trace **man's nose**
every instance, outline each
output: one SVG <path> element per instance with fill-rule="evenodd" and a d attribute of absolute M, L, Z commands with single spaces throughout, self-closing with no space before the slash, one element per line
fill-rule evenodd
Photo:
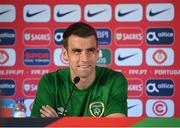
<path fill-rule="evenodd" d="M 89 54 L 85 51 L 84 51 L 82 52 L 81 53 L 81 58 L 80 56 L 81 60 L 82 61 L 88 61 Z"/>

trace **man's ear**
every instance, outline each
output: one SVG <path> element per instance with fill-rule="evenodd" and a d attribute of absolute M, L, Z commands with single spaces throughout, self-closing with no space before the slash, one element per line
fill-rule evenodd
<path fill-rule="evenodd" d="M 62 47 L 62 51 L 64 60 L 68 61 L 68 52 L 66 48 Z"/>

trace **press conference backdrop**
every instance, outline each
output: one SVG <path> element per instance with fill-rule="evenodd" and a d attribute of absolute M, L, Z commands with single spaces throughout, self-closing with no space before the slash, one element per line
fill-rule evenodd
<path fill-rule="evenodd" d="M 5 1 L 0 1 L 0 90 L 2 97 L 2 106 L 3 110 L 8 113 L 8 110 L 13 110 L 7 116 L 12 116 L 16 98 L 21 97 L 25 98 L 25 103 L 27 110 L 27 115 L 30 115 L 31 110 L 36 93 L 40 77 L 44 74 L 67 66 L 68 62 L 62 57 L 62 35 L 67 26 L 74 22 L 81 21 L 88 23 L 95 27 L 98 37 L 98 43 L 100 47 L 99 58 L 97 61 L 97 65 L 111 68 L 123 73 L 128 78 L 128 117 L 176 117 L 180 116 L 178 109 L 180 106 L 180 100 L 177 99 L 180 95 L 180 57 L 178 57 L 180 53 L 180 25 L 178 24 L 180 3 L 178 0 L 149 0 L 145 1 L 131 0 L 111 0 L 107 1 L 101 0 L 91 0 L 87 1 L 71 0 L 63 1 L 65 0 L 21 0 Z"/>

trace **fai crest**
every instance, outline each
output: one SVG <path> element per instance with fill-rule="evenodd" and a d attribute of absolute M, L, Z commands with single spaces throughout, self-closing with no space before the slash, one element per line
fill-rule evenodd
<path fill-rule="evenodd" d="M 104 106 L 103 102 L 94 102 L 89 105 L 89 110 L 92 116 L 97 117 L 101 117 L 103 115 L 104 111 Z"/>

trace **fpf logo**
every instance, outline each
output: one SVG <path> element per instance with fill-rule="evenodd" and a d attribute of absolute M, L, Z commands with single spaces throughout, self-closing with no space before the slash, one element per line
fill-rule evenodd
<path fill-rule="evenodd" d="M 56 50 L 55 48 L 54 55 L 54 61 L 55 65 L 60 66 L 68 66 L 69 63 L 68 60 L 65 60 L 62 52 L 62 48 L 57 48 Z"/>
<path fill-rule="evenodd" d="M 173 117 L 174 113 L 174 102 L 171 100 L 162 100 L 154 99 L 152 100 L 153 99 L 149 100 L 146 102 L 146 113 L 148 117 Z"/>
<path fill-rule="evenodd" d="M 147 48 L 146 55 L 146 63 L 150 66 L 171 66 L 174 62 L 174 51 L 170 48 L 149 48 L 148 50 Z"/>
<path fill-rule="evenodd" d="M 24 38 L 23 40 L 26 45 L 31 45 L 36 46 L 41 45 L 39 46 L 45 45 L 49 45 L 51 38 L 51 33 L 49 29 L 47 28 L 38 28 L 40 29 L 36 28 L 26 28 L 24 31 Z"/>
<path fill-rule="evenodd" d="M 0 66 L 11 66 L 15 65 L 16 61 L 16 53 L 14 49 L 8 48 L 0 48 Z"/>

